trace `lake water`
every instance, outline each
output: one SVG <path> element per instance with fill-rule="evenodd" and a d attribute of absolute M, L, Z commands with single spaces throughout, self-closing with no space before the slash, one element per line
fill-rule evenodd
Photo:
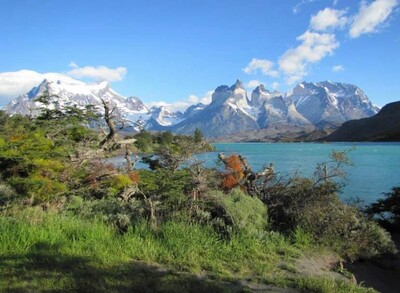
<path fill-rule="evenodd" d="M 254 171 L 260 171 L 264 165 L 269 165 L 272 161 L 275 166 L 275 172 L 281 175 L 292 175 L 296 173 L 306 176 L 312 176 L 318 162 L 329 161 L 329 156 L 332 151 L 344 151 L 355 147 L 348 155 L 353 165 L 344 168 L 348 175 L 347 185 L 342 189 L 341 198 L 344 200 L 358 197 L 367 204 L 383 197 L 382 192 L 389 192 L 393 186 L 400 186 L 400 143 L 298 143 L 220 143 L 215 144 L 216 152 L 205 153 L 198 156 L 201 159 L 206 161 L 205 165 L 208 167 L 215 167 L 217 159 L 218 153 L 222 152 L 228 155 L 233 153 L 240 154 L 246 158 Z M 144 165 L 138 163 L 137 168 L 144 167 Z M 123 157 L 118 160 L 123 162 Z"/>
<path fill-rule="evenodd" d="M 347 184 L 343 189 L 341 196 L 343 200 L 358 197 L 367 204 L 383 197 L 382 192 L 389 192 L 393 186 L 400 186 L 400 143 L 282 143 L 223 143 L 215 145 L 217 152 L 202 154 L 200 157 L 206 160 L 209 167 L 215 164 L 218 152 L 222 152 L 226 154 L 237 153 L 243 155 L 247 160 L 254 171 L 259 171 L 264 166 L 272 162 L 274 163 L 276 172 L 282 175 L 290 175 L 297 172 L 305 176 L 312 176 L 316 167 L 317 163 L 329 160 L 329 156 L 333 150 L 338 151 L 343 151 L 355 148 L 348 155 L 353 165 L 344 168 L 348 176 Z"/>

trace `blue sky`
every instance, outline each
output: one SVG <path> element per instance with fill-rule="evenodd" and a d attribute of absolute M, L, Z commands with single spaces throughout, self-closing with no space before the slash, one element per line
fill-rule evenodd
<path fill-rule="evenodd" d="M 183 108 L 190 103 L 209 100 L 212 90 L 222 84 L 232 85 L 239 77 L 251 90 L 261 81 L 268 89 L 289 90 L 298 82 L 330 80 L 352 83 L 361 87 L 375 104 L 382 106 L 389 102 L 400 100 L 400 0 L 222 0 L 148 0 L 144 1 L 100 0 L 61 1 L 53 0 L 0 0 L 0 106 L 4 105 L 19 94 L 25 92 L 39 80 L 47 76 L 66 76 L 88 82 L 94 82 L 104 79 L 110 81 L 112 88 L 126 96 L 138 96 L 145 102 L 163 102 L 174 108 Z"/>

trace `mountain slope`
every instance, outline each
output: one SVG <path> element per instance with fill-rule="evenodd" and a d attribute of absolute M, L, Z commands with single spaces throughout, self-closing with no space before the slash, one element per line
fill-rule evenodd
<path fill-rule="evenodd" d="M 206 136 L 215 137 L 236 133 L 241 131 L 259 129 L 258 123 L 251 113 L 252 108 L 249 104 L 246 91 L 244 89 L 242 83 L 238 80 L 233 86 L 229 87 L 225 85 L 218 87 L 212 95 L 212 102 L 202 110 L 189 117 L 172 128 L 174 131 L 182 133 L 191 133 L 198 127 Z"/>
<path fill-rule="evenodd" d="M 322 140 L 329 141 L 384 141 L 382 140 L 391 141 L 400 141 L 400 101 L 392 103 L 385 105 L 378 114 L 372 117 L 355 120 L 347 121 L 336 131 Z"/>

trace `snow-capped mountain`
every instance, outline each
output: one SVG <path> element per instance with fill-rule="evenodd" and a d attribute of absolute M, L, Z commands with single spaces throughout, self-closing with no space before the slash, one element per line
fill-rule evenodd
<path fill-rule="evenodd" d="M 180 112 L 172 112 L 169 110 L 164 106 L 159 106 L 161 107 L 152 107 L 150 110 L 150 115 L 148 119 L 147 118 L 146 127 L 147 129 L 156 130 L 164 130 L 168 127 L 174 125 L 178 123 L 182 120 L 181 118 L 183 114 Z"/>
<path fill-rule="evenodd" d="M 380 109 L 373 105 L 365 94 L 361 89 L 354 85 L 343 83 L 325 81 L 317 83 L 301 83 L 294 88 L 293 93 L 290 97 L 293 101 L 297 111 L 314 124 L 328 123 L 341 124 L 346 121 L 354 119 L 358 119 L 375 115 Z"/>
<path fill-rule="evenodd" d="M 255 108 L 250 106 L 246 91 L 239 80 L 231 87 L 224 85 L 217 87 L 213 94 L 211 103 L 201 110 L 171 128 L 176 132 L 185 133 L 192 133 L 198 127 L 207 136 L 222 136 L 243 131 L 259 129 L 256 117 L 253 112 L 254 112 Z"/>
<path fill-rule="evenodd" d="M 56 107 L 62 108 L 66 106 L 75 105 L 79 107 L 84 107 L 87 105 L 102 106 L 102 100 L 109 102 L 113 106 L 117 108 L 122 115 L 135 115 L 141 113 L 145 113 L 149 112 L 146 106 L 137 97 L 131 97 L 127 98 L 120 95 L 110 88 L 108 82 L 103 82 L 96 84 L 86 84 L 79 81 L 67 82 L 44 80 L 39 86 L 35 87 L 30 91 L 11 101 L 4 109 L 6 111 L 12 114 L 30 115 L 34 116 L 39 114 L 40 110 L 44 105 L 40 102 L 35 100 L 44 95 L 49 95 L 49 107 L 55 108 Z"/>
<path fill-rule="evenodd" d="M 271 92 L 265 88 L 266 87 L 262 84 L 261 84 L 255 88 L 252 93 L 251 98 L 250 104 L 255 107 L 262 107 L 264 102 L 269 100 L 275 97 L 283 95 L 281 93 L 277 91 Z"/>
<path fill-rule="evenodd" d="M 241 81 L 237 80 L 235 84 L 231 86 L 224 85 L 218 86 L 212 95 L 212 102 L 208 105 L 200 104 L 192 105 L 183 113 L 169 111 L 165 106 L 148 108 L 138 97 L 125 97 L 112 90 L 107 82 L 102 82 L 98 84 L 86 84 L 80 81 L 54 81 L 44 80 L 41 84 L 10 102 L 4 109 L 9 113 L 35 116 L 44 105 L 34 100 L 46 93 L 50 96 L 50 107 L 60 107 L 74 105 L 81 107 L 88 105 L 96 105 L 101 112 L 102 106 L 102 100 L 108 101 L 112 106 L 116 107 L 121 118 L 138 124 L 150 130 L 169 130 L 181 133 L 192 133 L 197 128 L 201 129 L 206 136 L 215 137 L 235 134 L 246 131 L 256 131 L 260 129 L 287 129 L 291 127 L 302 128 L 319 128 L 329 125 L 339 125 L 346 121 L 353 119 L 358 119 L 375 115 L 379 109 L 371 103 L 363 91 L 354 85 L 327 81 L 316 83 L 303 82 L 296 86 L 291 94 L 268 91 L 263 85 L 258 86 L 252 93 L 250 99 Z"/>
<path fill-rule="evenodd" d="M 4 109 L 7 113 L 35 116 L 39 114 L 41 109 L 45 105 L 35 100 L 45 94 L 50 97 L 49 106 L 53 108 L 57 107 L 61 109 L 66 106 L 74 105 L 83 108 L 87 105 L 95 105 L 101 113 L 102 105 L 102 100 L 107 101 L 113 107 L 117 109 L 116 114 L 125 121 L 135 122 L 139 122 L 138 124 L 146 125 L 150 119 L 154 118 L 153 126 L 156 128 L 160 126 L 167 126 L 173 123 L 169 121 L 174 119 L 174 114 L 162 107 L 149 109 L 146 106 L 138 97 L 125 97 L 112 90 L 107 82 L 101 82 L 97 84 L 87 84 L 73 79 L 66 81 L 58 81 L 45 80 L 39 85 L 28 92 L 11 101 Z"/>
<path fill-rule="evenodd" d="M 183 114 L 181 118 L 183 120 L 188 118 L 194 115 L 200 111 L 203 111 L 206 106 L 206 105 L 202 103 L 199 103 L 188 107 Z"/>
<path fill-rule="evenodd" d="M 296 108 L 292 102 L 284 98 L 281 93 L 277 92 L 270 93 L 272 92 L 266 90 L 264 86 L 260 85 L 253 91 L 252 96 L 251 104 L 255 107 L 259 109 L 257 117 L 257 122 L 261 128 L 266 128 L 273 125 L 278 123 L 283 124 L 300 125 L 304 125 L 311 123 L 299 113 L 297 112 Z"/>
<path fill-rule="evenodd" d="M 316 128 L 323 128 L 327 126 L 339 125 L 348 120 L 374 116 L 380 109 L 373 105 L 361 89 L 354 85 L 327 81 L 316 83 L 309 83 L 303 82 L 295 87 L 292 94 L 282 94 L 278 92 L 270 92 L 262 85 L 258 86 L 252 93 L 250 101 L 248 98 L 247 93 L 239 79 L 232 87 L 225 85 L 217 87 L 212 96 L 212 102 L 201 110 L 171 128 L 176 132 L 191 133 L 196 128 L 200 128 L 205 135 L 214 137 L 235 134 L 251 130 L 274 128 L 288 129 L 289 125 L 298 128 L 312 126 Z"/>

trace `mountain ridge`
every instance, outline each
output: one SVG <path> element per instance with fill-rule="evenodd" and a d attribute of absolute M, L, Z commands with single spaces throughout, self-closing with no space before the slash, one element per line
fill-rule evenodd
<path fill-rule="evenodd" d="M 292 94 L 283 94 L 277 91 L 271 92 L 262 84 L 256 87 L 249 96 L 242 82 L 238 79 L 232 86 L 224 85 L 218 86 L 213 93 L 211 102 L 207 105 L 199 104 L 189 106 L 184 113 L 169 111 L 165 106 L 148 108 L 138 97 L 124 97 L 113 90 L 107 82 L 89 85 L 79 81 L 73 82 L 43 80 L 41 84 L 10 102 L 4 110 L 10 114 L 37 115 L 41 104 L 34 100 L 47 91 L 51 99 L 52 104 L 61 106 L 74 104 L 81 107 L 91 104 L 101 108 L 101 101 L 105 100 L 118 109 L 119 115 L 127 121 L 140 122 L 147 130 L 169 130 L 179 133 L 192 133 L 197 127 L 208 137 L 216 137 L 227 136 L 248 131 L 255 131 L 272 128 L 286 130 L 291 127 L 302 128 L 306 130 L 323 128 L 327 125 L 340 125 L 345 121 L 373 116 L 378 112 L 378 108 L 374 106 L 362 90 L 356 86 L 351 84 L 326 81 L 315 83 L 302 82 L 295 87 Z"/>

